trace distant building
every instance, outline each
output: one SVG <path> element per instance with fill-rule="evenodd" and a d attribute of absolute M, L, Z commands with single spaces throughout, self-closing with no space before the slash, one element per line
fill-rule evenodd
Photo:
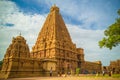
<path fill-rule="evenodd" d="M 100 61 L 98 62 L 89 62 L 84 60 L 84 49 L 80 48 L 77 48 L 75 44 L 72 41 L 68 31 L 60 13 L 59 12 L 59 8 L 54 5 L 54 6 L 51 7 L 50 12 L 47 17 L 45 22 L 39 34 L 35 44 L 32 49 L 32 52 L 29 51 L 29 48 L 27 44 L 25 38 L 20 35 L 12 39 L 12 42 L 7 49 L 3 61 L 2 73 L 6 75 L 7 78 L 16 77 L 38 76 L 49 76 L 49 73 L 52 68 L 52 72 L 53 76 L 56 76 L 58 72 L 59 73 L 63 73 L 62 74 L 70 72 L 73 74 L 75 73 L 76 68 L 80 68 L 80 70 L 84 72 L 87 71 L 88 73 L 97 72 L 101 72 L 101 69 L 102 65 Z"/>
<path fill-rule="evenodd" d="M 102 68 L 102 64 L 101 61 L 92 62 L 86 61 L 85 61 L 82 66 L 81 68 L 85 71 L 87 72 L 85 73 L 93 73 L 93 74 L 97 73 L 101 73 Z"/>
<path fill-rule="evenodd" d="M 108 67 L 109 71 L 112 71 L 114 73 L 120 73 L 120 59 L 119 59 L 115 61 L 111 61 L 109 66 Z"/>

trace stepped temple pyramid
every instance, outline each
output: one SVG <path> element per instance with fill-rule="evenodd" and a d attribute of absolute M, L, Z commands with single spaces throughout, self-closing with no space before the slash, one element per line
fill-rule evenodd
<path fill-rule="evenodd" d="M 58 7 L 54 5 L 54 6 L 51 7 L 50 12 L 47 17 L 45 22 L 39 34 L 35 44 L 32 48 L 32 51 L 30 52 L 28 45 L 25 39 L 25 38 L 20 35 L 12 39 L 12 42 L 7 49 L 3 60 L 2 71 L 1 69 L 2 73 L 7 77 L 5 78 L 19 77 L 38 76 L 49 76 L 50 71 L 52 71 L 52 75 L 57 77 L 58 73 L 63 74 L 70 72 L 71 74 L 75 74 L 76 69 L 79 68 L 80 68 L 80 73 L 90 73 L 101 72 L 102 65 L 100 61 L 94 62 L 85 61 L 84 58 L 84 49 L 80 48 L 77 48 L 75 44 L 73 43 L 66 26 L 63 20 Z"/>

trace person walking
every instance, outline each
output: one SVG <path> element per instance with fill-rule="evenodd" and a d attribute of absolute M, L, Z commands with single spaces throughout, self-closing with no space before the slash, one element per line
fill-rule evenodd
<path fill-rule="evenodd" d="M 102 72 L 103 76 L 105 76 L 105 71 Z"/>
<path fill-rule="evenodd" d="M 52 68 L 51 66 L 50 73 L 50 78 L 52 75 Z"/>
<path fill-rule="evenodd" d="M 109 73 L 109 76 L 112 76 L 112 71 L 109 71 L 108 75 Z"/>

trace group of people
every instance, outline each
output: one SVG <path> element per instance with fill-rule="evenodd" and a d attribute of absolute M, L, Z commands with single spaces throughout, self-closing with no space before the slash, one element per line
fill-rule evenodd
<path fill-rule="evenodd" d="M 62 76 L 66 77 L 66 76 L 71 74 L 71 72 L 66 73 L 62 72 L 58 72 L 58 76 Z M 53 72 L 51 67 L 50 72 L 50 77 L 53 76 Z M 63 76 L 63 74 L 64 74 L 64 75 Z"/>
<path fill-rule="evenodd" d="M 103 76 L 105 76 L 105 74 L 109 74 L 107 75 L 112 76 L 112 71 L 109 71 L 107 72 L 103 70 L 102 73 Z M 50 72 L 50 76 L 52 76 L 53 72 L 51 67 Z M 62 76 L 62 73 L 60 72 L 58 72 L 58 76 Z M 97 72 L 96 75 L 97 76 L 101 73 Z M 68 72 L 68 75 L 72 74 L 69 72 Z M 66 76 L 67 74 L 63 75 Z"/>

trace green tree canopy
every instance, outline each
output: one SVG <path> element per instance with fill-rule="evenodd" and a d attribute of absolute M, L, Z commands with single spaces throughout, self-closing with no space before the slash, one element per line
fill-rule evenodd
<path fill-rule="evenodd" d="M 100 41 L 99 40 L 99 44 L 100 48 L 105 47 L 111 49 L 114 47 L 118 46 L 120 43 L 120 17 L 118 17 L 115 22 L 116 23 L 114 23 L 107 28 L 104 32 L 105 37 Z M 120 16 L 120 8 L 118 11 L 118 15 Z"/>
<path fill-rule="evenodd" d="M 4 64 L 3 63 L 3 61 L 0 61 L 0 65 Z"/>

